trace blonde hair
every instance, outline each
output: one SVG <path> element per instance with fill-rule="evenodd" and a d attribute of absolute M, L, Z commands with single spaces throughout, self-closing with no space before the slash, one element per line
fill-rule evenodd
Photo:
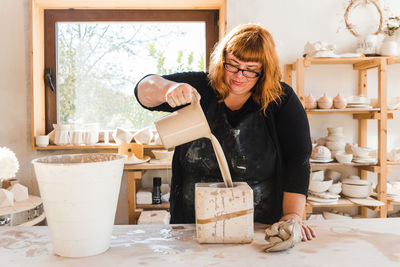
<path fill-rule="evenodd" d="M 280 98 L 283 92 L 280 82 L 282 76 L 279 64 L 279 60 L 275 48 L 275 44 L 271 35 L 266 29 L 259 25 L 253 24 L 244 24 L 236 27 L 222 39 L 217 44 L 212 52 L 209 67 L 209 72 L 208 76 L 212 87 L 218 92 L 222 102 L 229 94 L 229 89 L 224 80 L 224 76 L 225 72 L 223 64 L 225 60 L 226 53 L 230 53 L 242 61 L 250 61 L 262 63 L 262 74 L 259 78 L 252 92 L 252 96 L 254 101 L 261 106 L 264 114 L 269 103 L 273 101 L 277 102 Z"/>

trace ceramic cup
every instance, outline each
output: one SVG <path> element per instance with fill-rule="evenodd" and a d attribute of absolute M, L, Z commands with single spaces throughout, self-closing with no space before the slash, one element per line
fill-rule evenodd
<path fill-rule="evenodd" d="M 40 147 L 47 147 L 49 144 L 49 136 L 47 135 L 40 135 L 35 137 L 36 141 L 36 145 Z"/>
<path fill-rule="evenodd" d="M 71 131 L 71 143 L 74 145 L 80 145 L 84 144 L 84 138 L 85 132 L 83 131 Z"/>
<path fill-rule="evenodd" d="M 130 143 L 133 137 L 133 136 L 129 131 L 119 127 L 117 127 L 115 133 L 114 131 L 113 137 L 117 144 L 126 144 Z"/>
<path fill-rule="evenodd" d="M 151 127 L 146 127 L 136 132 L 133 136 L 134 139 L 136 143 L 140 144 L 144 144 L 145 145 L 149 144 L 153 137 L 153 134 L 150 128 Z"/>

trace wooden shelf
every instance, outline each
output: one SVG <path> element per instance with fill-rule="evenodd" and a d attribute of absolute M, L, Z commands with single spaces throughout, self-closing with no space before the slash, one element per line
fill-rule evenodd
<path fill-rule="evenodd" d="M 166 203 L 158 204 L 152 205 L 154 204 L 137 204 L 136 207 L 137 209 L 150 210 L 155 210 L 162 209 L 162 210 L 166 209 L 170 209 L 170 203 L 168 202 Z"/>
<path fill-rule="evenodd" d="M 378 108 L 363 109 L 359 108 L 346 108 L 344 109 L 314 109 L 306 110 L 306 113 L 309 114 L 335 114 L 339 113 L 352 114 L 356 114 L 371 113 L 378 112 L 381 110 Z"/>
<path fill-rule="evenodd" d="M 153 164 L 151 163 L 144 163 L 140 164 L 125 164 L 124 166 L 124 170 L 130 171 L 131 170 L 152 170 L 167 169 L 171 169 L 171 163 L 160 164 L 158 163 Z"/>
<path fill-rule="evenodd" d="M 376 166 L 376 163 L 367 164 L 363 163 L 364 164 L 358 163 L 345 163 L 347 164 L 336 162 L 322 163 L 318 163 L 312 162 L 311 164 L 310 162 L 311 167 L 336 167 L 340 166 L 347 167 L 355 167 L 372 166 Z"/>
<path fill-rule="evenodd" d="M 372 119 L 377 121 L 378 150 L 377 155 L 379 159 L 385 158 L 387 141 L 387 121 L 393 118 L 393 114 L 398 111 L 392 111 L 387 109 L 387 64 L 391 64 L 400 63 L 400 57 L 354 57 L 352 58 L 299 58 L 294 63 L 285 65 L 285 70 L 284 81 L 291 86 L 294 84 L 292 79 L 295 79 L 295 89 L 301 103 L 305 106 L 306 98 L 306 87 L 305 83 L 306 73 L 306 69 L 312 65 L 321 64 L 331 65 L 338 64 L 346 64 L 351 66 L 358 74 L 358 78 L 357 95 L 368 95 L 367 85 L 368 83 L 368 69 L 376 68 L 377 84 L 376 89 L 376 93 L 378 101 L 376 108 L 364 109 L 358 109 L 354 108 L 335 110 L 337 109 L 315 109 L 306 111 L 309 120 L 313 114 L 352 114 L 354 119 L 358 120 L 358 131 L 357 142 L 360 147 L 367 147 L 367 122 Z M 367 179 L 367 172 L 373 172 L 378 174 L 378 185 L 379 199 L 385 199 L 387 172 L 391 170 L 387 166 L 387 161 L 378 161 L 377 163 L 371 164 L 361 164 L 357 163 L 345 164 L 341 164 L 336 162 L 326 163 L 311 163 L 312 168 L 323 167 L 343 166 L 345 167 L 349 166 L 358 168 L 358 175 L 363 179 Z M 352 206 L 359 206 L 347 200 L 341 200 L 336 204 L 307 204 L 307 213 L 312 212 L 312 206 L 325 207 Z M 367 210 L 364 208 L 373 208 L 373 210 L 378 211 L 378 217 L 385 218 L 387 214 L 387 205 L 377 208 L 362 206 L 360 212 L 362 217 L 367 217 Z"/>
<path fill-rule="evenodd" d="M 387 59 L 387 63 L 388 65 L 395 64 L 399 64 L 400 62 L 400 56 L 396 56 L 398 57 L 388 57 Z"/>
<path fill-rule="evenodd" d="M 389 161 L 388 160 L 387 165 L 397 166 L 396 165 L 400 166 L 400 162 L 395 162 Z"/>
<path fill-rule="evenodd" d="M 35 146 L 34 149 L 39 150 L 83 150 L 96 149 L 100 150 L 104 149 L 109 150 L 116 150 L 118 149 L 118 145 L 114 143 L 108 144 L 104 144 L 100 143 L 95 145 L 90 146 L 84 145 L 80 146 L 70 145 L 64 146 L 50 145 L 46 147 L 41 147 Z M 143 148 L 163 148 L 163 146 L 161 145 L 143 145 Z"/>
<path fill-rule="evenodd" d="M 350 207 L 361 206 L 359 205 L 354 203 L 347 199 L 341 198 L 340 198 L 337 203 L 332 204 L 324 203 L 320 203 L 312 202 L 308 200 L 307 201 L 307 205 L 312 208 L 323 207 Z"/>

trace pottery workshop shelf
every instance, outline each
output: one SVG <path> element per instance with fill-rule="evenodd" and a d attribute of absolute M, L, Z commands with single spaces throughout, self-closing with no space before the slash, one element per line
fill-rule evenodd
<path fill-rule="evenodd" d="M 151 163 L 142 163 L 144 164 L 140 164 L 126 165 L 124 166 L 124 170 L 128 171 L 137 170 L 152 170 L 167 169 L 171 169 L 171 163 L 160 164 L 160 163 L 155 164 Z"/>
<path fill-rule="evenodd" d="M 380 111 L 380 109 L 378 108 L 365 109 L 351 108 L 346 108 L 344 109 L 314 109 L 306 110 L 306 113 L 309 114 L 327 114 L 346 113 L 355 114 L 372 113 L 376 113 Z"/>
<path fill-rule="evenodd" d="M 106 145 L 102 143 L 100 143 L 92 146 L 85 145 L 77 146 L 70 145 L 66 146 L 64 146 L 50 145 L 46 147 L 41 147 L 35 146 L 34 149 L 39 150 L 86 150 L 93 149 L 104 150 L 102 149 L 109 150 L 116 150 L 118 149 L 118 145 L 114 143 L 115 144 L 110 144 Z M 163 148 L 163 146 L 161 145 L 143 145 L 143 148 Z"/>
<path fill-rule="evenodd" d="M 314 65 L 336 65 L 340 64 L 345 65 L 352 65 L 353 69 L 358 72 L 358 82 L 357 95 L 367 96 L 368 70 L 375 68 L 378 82 L 376 94 L 378 101 L 373 108 L 355 108 L 333 109 L 312 109 L 306 111 L 310 120 L 312 114 L 330 115 L 341 114 L 352 114 L 352 119 L 358 120 L 358 135 L 355 141 L 360 147 L 367 147 L 367 120 L 375 120 L 377 123 L 377 136 L 378 140 L 377 163 L 373 164 L 342 164 L 334 162 L 330 163 L 312 163 L 311 168 L 324 167 L 350 167 L 357 168 L 359 176 L 364 180 L 367 179 L 367 172 L 372 172 L 376 173 L 378 177 L 377 192 L 377 200 L 386 203 L 386 182 L 387 172 L 390 171 L 386 158 L 387 148 L 387 119 L 393 119 L 393 114 L 398 112 L 394 110 L 388 110 L 387 103 L 387 64 L 391 64 L 400 63 L 400 57 L 359 57 L 355 58 L 299 58 L 292 64 L 285 65 L 285 70 L 284 81 L 291 86 L 294 78 L 296 81 L 296 93 L 304 107 L 306 100 L 306 96 L 305 76 L 306 69 Z M 305 212 L 312 212 L 312 206 L 324 207 L 357 206 L 357 205 L 347 200 L 341 200 L 336 204 L 332 204 L 328 206 L 324 205 L 307 204 L 308 208 Z M 387 216 L 387 205 L 373 209 L 378 211 L 378 216 L 383 218 Z M 361 216 L 366 217 L 367 213 L 365 206 L 361 206 Z"/>

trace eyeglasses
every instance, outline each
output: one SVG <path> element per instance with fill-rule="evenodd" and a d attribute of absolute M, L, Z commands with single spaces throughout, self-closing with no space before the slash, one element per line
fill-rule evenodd
<path fill-rule="evenodd" d="M 242 72 L 243 76 L 247 77 L 248 78 L 256 78 L 260 76 L 261 76 L 262 73 L 254 71 L 249 70 L 241 69 L 229 63 L 224 62 L 223 65 L 226 70 L 232 73 L 236 73 L 240 71 Z"/>

